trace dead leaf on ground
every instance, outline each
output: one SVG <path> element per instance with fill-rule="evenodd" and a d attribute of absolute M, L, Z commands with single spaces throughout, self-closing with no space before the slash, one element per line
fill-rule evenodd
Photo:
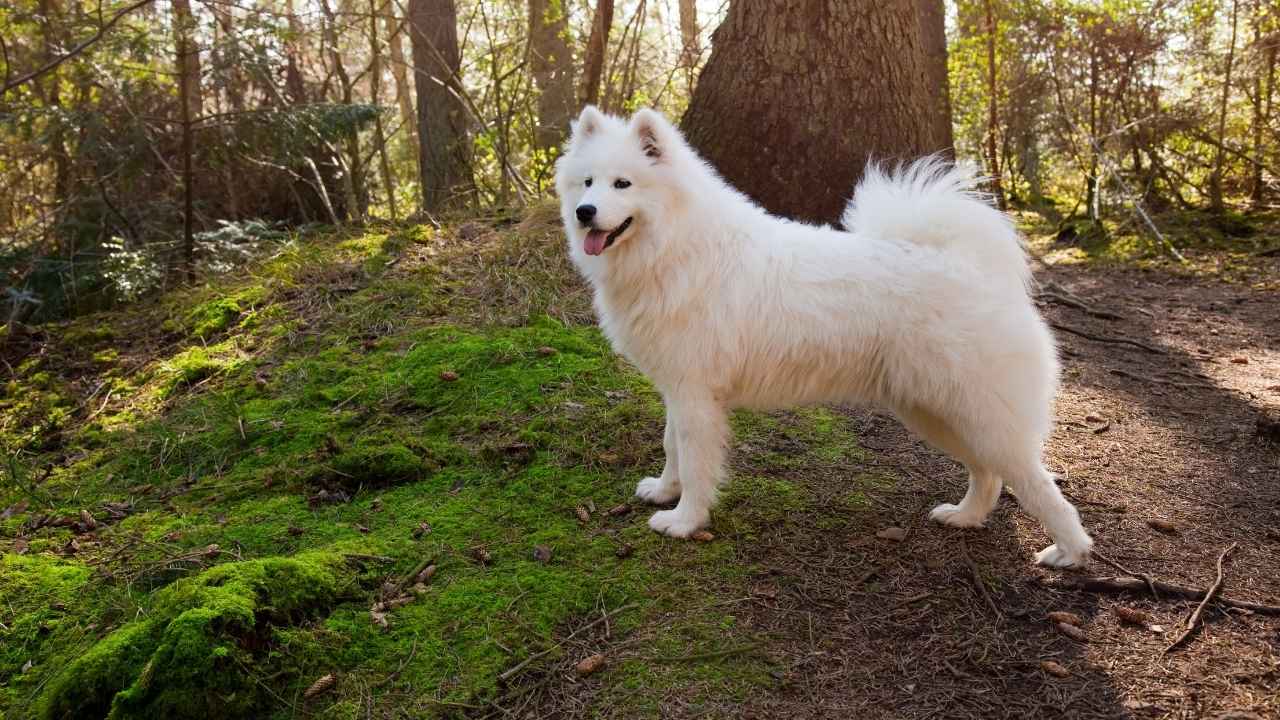
<path fill-rule="evenodd" d="M 551 560 L 552 554 L 552 549 L 546 545 L 536 545 L 533 551 L 533 558 L 538 562 L 542 564 L 546 564 Z"/>
<path fill-rule="evenodd" d="M 1179 532 L 1178 526 L 1171 521 L 1159 518 L 1152 518 L 1145 521 L 1148 526 L 1160 532 L 1175 534 Z"/>
<path fill-rule="evenodd" d="M 431 526 L 426 522 L 421 522 L 412 532 L 413 539 L 418 539 L 431 532 Z"/>
<path fill-rule="evenodd" d="M 457 372 L 451 371 L 442 371 L 439 376 L 442 381 L 447 382 L 452 382 L 456 381 L 460 378 Z"/>
<path fill-rule="evenodd" d="M 629 504 L 623 503 L 612 508 L 606 513 L 612 517 L 618 517 L 630 513 L 632 509 Z"/>
<path fill-rule="evenodd" d="M 694 532 L 691 536 L 692 539 L 699 542 L 711 542 L 715 538 L 714 534 L 706 530 L 701 530 Z"/>

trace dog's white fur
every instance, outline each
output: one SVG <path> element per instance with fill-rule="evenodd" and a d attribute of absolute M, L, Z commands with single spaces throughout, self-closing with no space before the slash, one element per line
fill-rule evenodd
<path fill-rule="evenodd" d="M 823 402 L 873 403 L 891 409 L 912 430 L 968 467 L 969 490 L 959 504 L 934 507 L 931 518 L 954 527 L 979 527 L 994 508 L 1004 483 L 1047 530 L 1054 543 L 1035 555 L 1040 564 L 1063 567 L 1087 565 L 1092 541 L 1042 463 L 1042 446 L 1051 428 L 1058 369 L 1053 339 L 1027 294 L 1028 265 L 1011 221 L 974 194 L 972 173 L 928 158 L 892 173 L 869 167 L 842 219 L 847 232 L 773 217 L 724 182 L 687 144 L 678 130 L 656 111 L 640 110 L 628 121 L 586 107 L 557 166 L 556 183 L 572 260 L 593 287 L 599 322 L 615 348 L 651 379 L 666 401 L 665 466 L 660 477 L 641 480 L 635 494 L 654 504 L 679 503 L 649 519 L 653 530 L 683 538 L 706 526 L 724 470 L 731 408 L 772 409 Z M 586 253 L 588 230 L 612 231 L 632 221 L 604 252 Z M 596 214 L 587 227 L 576 217 L 580 206 L 594 206 Z"/>

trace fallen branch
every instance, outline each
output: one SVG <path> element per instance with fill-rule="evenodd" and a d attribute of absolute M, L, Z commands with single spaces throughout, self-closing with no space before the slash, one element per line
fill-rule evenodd
<path fill-rule="evenodd" d="M 1134 374 L 1122 369 L 1114 368 L 1109 370 L 1109 374 L 1129 379 L 1182 388 L 1192 388 L 1215 389 L 1218 387 L 1210 383 L 1190 382 L 1183 382 Z"/>
<path fill-rule="evenodd" d="M 1202 624 L 1203 612 L 1216 595 L 1220 593 L 1224 580 L 1224 563 L 1227 556 L 1237 548 L 1237 543 L 1233 543 L 1220 554 L 1217 561 L 1217 573 L 1215 581 L 1209 589 L 1200 603 L 1186 621 L 1186 628 L 1164 651 L 1165 655 L 1183 644 Z"/>
<path fill-rule="evenodd" d="M 1115 568 L 1126 575 L 1138 577 L 1145 581 L 1151 594 L 1156 600 L 1161 599 L 1156 587 L 1155 581 L 1150 575 L 1133 572 L 1117 562 L 1112 560 L 1101 553 L 1100 551 L 1094 550 L 1092 555 L 1107 564 Z"/>
<path fill-rule="evenodd" d="M 634 602 L 620 607 L 575 630 L 563 639 L 554 643 L 549 647 L 531 655 L 516 665 L 500 674 L 497 679 L 505 683 L 534 661 L 547 655 L 580 633 L 590 629 L 606 621 L 611 617 L 616 616 L 628 610 L 638 607 Z"/>
<path fill-rule="evenodd" d="M 1096 308 L 1083 300 L 1055 282 L 1047 282 L 1042 285 L 1042 289 L 1035 295 L 1039 299 L 1043 299 L 1080 310 L 1089 315 L 1103 319 L 1114 320 L 1123 319 L 1123 316 L 1113 312 Z"/>
<path fill-rule="evenodd" d="M 1120 338 L 1095 335 L 1079 329 L 1056 322 L 1050 322 L 1049 325 L 1054 329 L 1100 343 L 1131 346 L 1155 354 L 1165 355 L 1166 351 L 1143 342 L 1127 338 Z"/>
<path fill-rule="evenodd" d="M 1003 619 L 1003 616 L 998 607 L 990 595 L 981 576 L 979 568 L 968 552 L 967 545 L 963 537 L 960 537 L 959 547 L 963 558 L 971 573 L 973 581 L 980 594 L 998 619 Z"/>
<path fill-rule="evenodd" d="M 1209 591 L 1153 579 L 1151 588 L 1142 578 L 1131 576 L 1092 576 L 1081 578 L 1044 582 L 1046 587 L 1101 593 L 1129 593 L 1149 595 L 1156 591 L 1169 597 L 1193 600 L 1202 600 Z M 1246 610 L 1259 614 L 1280 616 L 1280 605 L 1273 605 L 1237 600 L 1219 595 L 1212 601 L 1220 605 Z"/>

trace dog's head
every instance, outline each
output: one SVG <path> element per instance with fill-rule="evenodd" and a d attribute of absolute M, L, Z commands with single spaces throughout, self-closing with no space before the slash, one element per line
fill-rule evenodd
<path fill-rule="evenodd" d="M 627 120 L 604 114 L 588 105 L 572 125 L 571 137 L 556 167 L 556 185 L 566 229 L 574 257 L 599 256 L 624 243 L 635 242 L 668 213 L 676 188 L 672 181 L 672 167 L 676 154 L 684 149 L 683 140 L 676 129 L 658 112 L 647 109 L 640 110 Z"/>

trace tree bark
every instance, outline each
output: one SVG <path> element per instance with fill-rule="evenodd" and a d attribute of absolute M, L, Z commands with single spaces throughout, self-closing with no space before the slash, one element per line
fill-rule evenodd
<path fill-rule="evenodd" d="M 422 209 L 427 213 L 462 204 L 471 188 L 467 148 L 468 137 L 464 105 L 460 99 L 462 89 L 459 81 L 460 63 L 456 8 L 453 0 L 410 0 L 407 10 L 411 39 L 417 96 L 417 120 L 419 135 L 419 166 L 421 181 Z"/>
<path fill-rule="evenodd" d="M 598 103 L 609 33 L 612 25 L 614 9 L 614 0 L 598 0 L 586 49 L 584 61 L 584 79 L 581 95 L 583 104 L 594 104 Z"/>
<path fill-rule="evenodd" d="M 529 0 L 529 33 L 531 72 L 539 93 L 537 105 L 538 125 L 535 134 L 535 146 L 544 150 L 554 150 L 564 141 L 575 107 L 575 87 L 574 64 L 570 41 L 566 0 Z"/>
<path fill-rule="evenodd" d="M 724 21 L 712 36 L 712 52 L 682 123 L 690 141 L 729 181 L 772 212 L 811 221 L 830 222 L 837 220 L 868 160 L 902 161 L 953 147 L 945 93 L 938 69 L 937 23 L 943 19 L 938 0 L 930 2 L 931 13 L 921 13 L 925 0 L 894 0 L 878 3 L 832 3 L 821 0 L 733 0 Z"/>
<path fill-rule="evenodd" d="M 1226 122 L 1234 62 L 1238 23 L 1238 0 L 1233 0 L 1232 5 L 1230 38 L 1224 73 L 1224 78 L 1218 116 L 1217 130 L 1218 146 L 1209 184 L 1210 205 L 1213 212 L 1221 213 L 1225 210 L 1222 184 L 1225 162 Z"/>

